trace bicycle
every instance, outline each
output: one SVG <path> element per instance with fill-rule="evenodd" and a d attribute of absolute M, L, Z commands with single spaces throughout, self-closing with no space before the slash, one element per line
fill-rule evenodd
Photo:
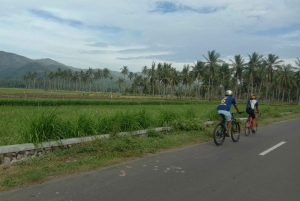
<path fill-rule="evenodd" d="M 245 125 L 245 136 L 247 136 L 251 133 L 249 132 L 253 129 L 254 130 L 254 132 L 252 131 L 253 134 L 256 134 L 258 125 L 258 118 L 257 118 L 258 116 L 256 115 L 256 125 L 254 129 L 253 128 L 253 121 L 252 117 L 249 115 Z"/>
<path fill-rule="evenodd" d="M 222 120 L 215 126 L 213 134 L 213 138 L 216 145 L 219 146 L 223 144 L 226 136 L 225 132 L 226 130 L 226 125 L 227 123 L 225 119 L 224 115 L 221 114 Z M 234 115 L 237 114 L 237 112 L 231 112 L 231 121 L 232 119 L 231 128 L 231 133 L 230 133 L 232 141 L 234 142 L 238 142 L 240 135 L 240 126 L 239 122 L 235 119 Z M 239 113 L 240 115 L 242 112 Z"/>

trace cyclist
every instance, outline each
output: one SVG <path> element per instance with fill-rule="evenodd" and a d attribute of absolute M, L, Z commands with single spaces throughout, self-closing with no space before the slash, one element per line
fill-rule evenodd
<path fill-rule="evenodd" d="M 240 113 L 240 112 L 236 104 L 236 100 L 232 97 L 233 93 L 231 90 L 227 90 L 225 93 L 225 95 L 221 100 L 219 106 L 217 108 L 217 113 L 220 115 L 224 115 L 225 119 L 227 122 L 226 130 L 225 133 L 226 137 L 230 137 L 229 136 L 228 132 L 232 122 L 231 117 L 230 109 L 233 104 L 238 113 Z"/>
<path fill-rule="evenodd" d="M 250 122 L 252 117 L 253 126 L 249 128 L 252 130 L 252 133 L 255 133 L 255 129 L 254 131 L 253 127 L 254 129 L 257 123 L 257 119 L 255 113 L 255 107 L 256 109 L 256 110 L 260 115 L 261 113 L 258 107 L 258 101 L 256 100 L 256 96 L 255 94 L 251 94 L 249 99 L 248 99 L 246 107 L 246 112 L 249 114 Z M 250 124 L 249 126 L 251 126 Z"/>

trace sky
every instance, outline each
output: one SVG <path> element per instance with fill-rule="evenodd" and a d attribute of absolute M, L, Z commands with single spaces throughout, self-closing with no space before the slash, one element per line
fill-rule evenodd
<path fill-rule="evenodd" d="M 230 59 L 239 54 L 247 60 L 254 51 L 266 57 L 270 54 L 275 54 L 287 64 L 295 64 L 296 59 L 300 57 L 300 0 L 294 0 L 194 0 L 171 0 L 167 1 L 147 0 L 28 0 L 0 0 L 0 50 L 17 54 L 33 59 L 49 58 L 69 66 L 83 69 L 94 68 L 107 68 L 113 71 L 120 71 L 126 65 L 131 72 L 140 72 L 144 66 L 151 67 L 152 63 L 167 62 L 180 71 L 184 65 L 193 65 L 197 61 L 204 61 L 209 51 L 215 51 L 220 54 L 221 59 L 230 63 Z"/>

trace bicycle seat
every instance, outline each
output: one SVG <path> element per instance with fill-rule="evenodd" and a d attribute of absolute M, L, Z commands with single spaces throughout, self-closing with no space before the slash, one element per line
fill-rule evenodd
<path fill-rule="evenodd" d="M 220 117 L 221 115 L 222 120 L 225 120 L 225 118 L 224 114 L 219 114 Z"/>

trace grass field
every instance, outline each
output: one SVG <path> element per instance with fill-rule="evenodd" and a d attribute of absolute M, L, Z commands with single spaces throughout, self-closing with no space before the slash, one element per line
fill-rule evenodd
<path fill-rule="evenodd" d="M 203 123 L 209 120 L 218 121 L 219 117 L 216 113 L 217 102 L 211 102 L 191 100 L 168 100 L 145 98 L 141 102 L 138 98 L 132 99 L 127 97 L 116 100 L 113 104 L 101 100 L 81 99 L 78 103 L 69 96 L 67 100 L 47 98 L 38 95 L 31 98 L 29 104 L 26 99 L 8 97 L 0 99 L 0 146 L 5 145 L 29 142 L 35 143 L 46 140 L 106 133 L 114 134 L 121 131 L 129 131 L 164 126 L 172 126 L 176 130 L 166 133 L 158 133 L 149 129 L 148 136 L 141 138 L 112 135 L 112 138 L 75 145 L 68 149 L 58 149 L 47 155 L 6 165 L 0 165 L 0 192 L 44 182 L 60 177 L 72 174 L 76 174 L 120 163 L 131 159 L 143 157 L 150 153 L 154 153 L 159 151 L 212 140 L 212 127 L 204 127 Z M 269 105 L 261 103 L 260 107 L 262 114 L 259 120 L 261 126 L 286 119 L 300 117 L 300 106 L 292 105 Z M 243 112 L 245 105 L 245 101 L 239 101 L 238 106 Z M 293 112 L 284 116 L 283 112 Z M 236 117 L 246 117 L 245 113 Z M 16 100 L 14 104 L 8 104 Z"/>

